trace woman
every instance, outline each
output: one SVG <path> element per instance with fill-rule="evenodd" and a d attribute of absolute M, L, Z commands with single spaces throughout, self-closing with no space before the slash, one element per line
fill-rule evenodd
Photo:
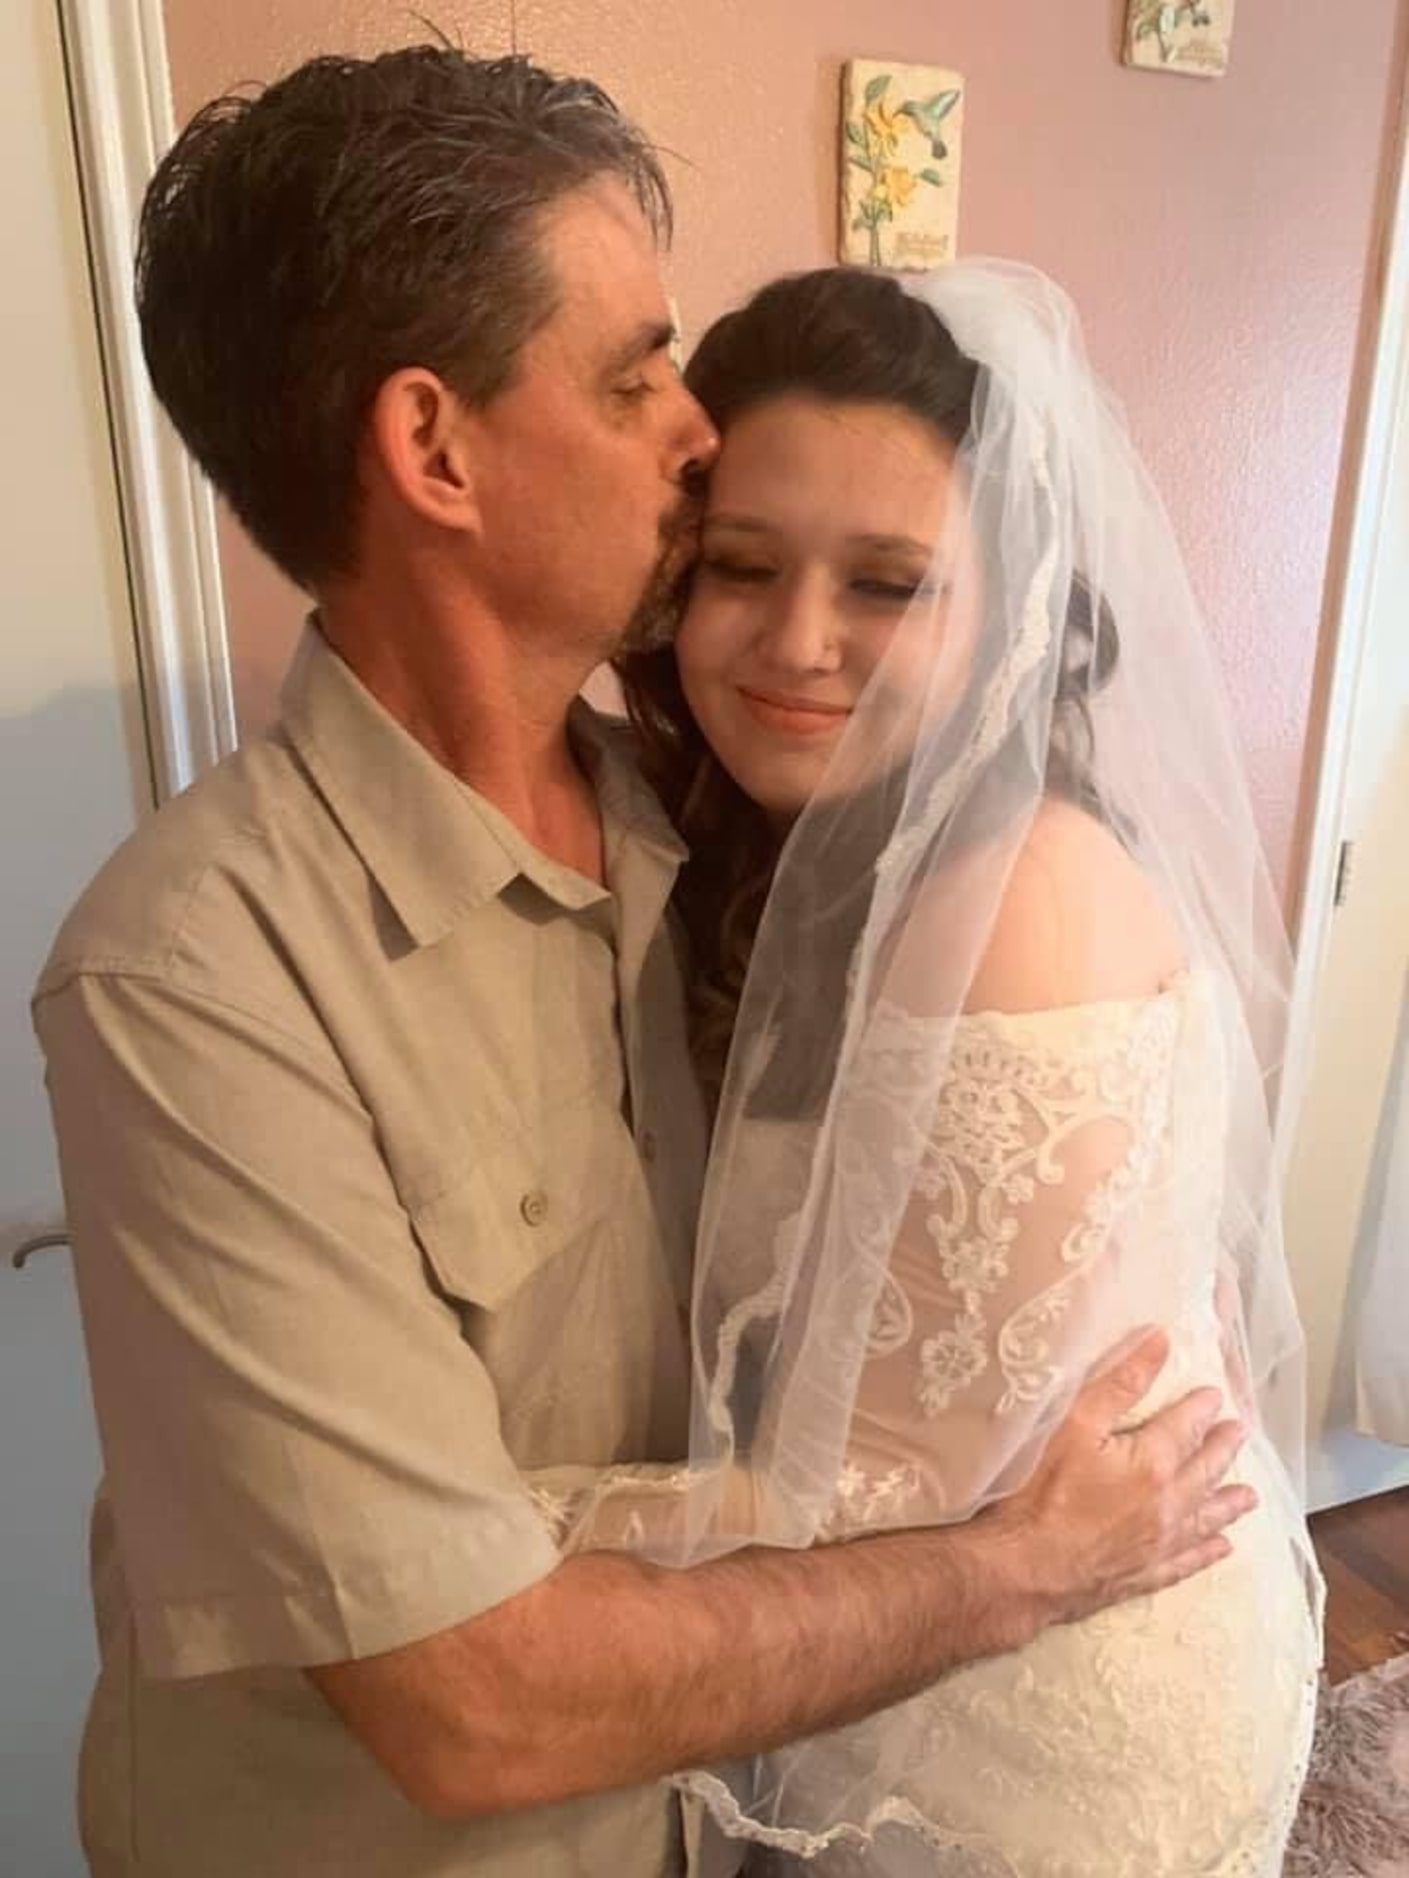
<path fill-rule="evenodd" d="M 1196 1580 L 1041 1636 L 1023 1652 L 971 1666 L 897 1709 L 733 1769 L 681 1777 L 726 1833 L 829 1872 L 1274 1878 L 1309 1748 L 1318 1652 L 1318 1586 L 1294 1487 L 1273 1438 L 1279 1414 L 1295 1447 L 1297 1330 L 1276 1233 L 1263 1080 L 1274 1062 L 1285 949 L 1183 569 L 1119 421 L 1088 373 L 1071 311 L 1050 284 L 1017 269 L 963 264 L 906 291 L 883 277 L 835 269 L 776 283 L 705 336 L 687 376 L 724 436 L 688 603 L 672 642 L 624 658 L 621 674 L 654 778 L 693 850 L 678 893 L 693 956 L 696 1051 L 718 1107 L 695 1293 L 696 1415 L 690 1471 L 629 1477 L 555 1507 L 574 1545 L 626 1544 L 682 1561 L 750 1542 L 807 1546 L 889 1526 L 967 1519 L 1024 1481 L 1086 1372 L 1144 1322 L 1168 1327 L 1174 1355 L 1140 1416 L 1200 1383 L 1239 1393 L 1256 1427 L 1239 1468 L 1261 1496 L 1224 1563 Z"/>

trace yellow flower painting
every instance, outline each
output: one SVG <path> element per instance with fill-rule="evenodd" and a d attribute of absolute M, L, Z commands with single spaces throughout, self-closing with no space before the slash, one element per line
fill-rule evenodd
<path fill-rule="evenodd" d="M 883 170 L 873 186 L 873 193 L 888 213 L 888 218 L 893 218 L 895 211 L 904 208 L 913 196 L 918 180 L 912 172 L 902 167 L 892 167 Z"/>
<path fill-rule="evenodd" d="M 964 80 L 956 73 L 936 67 L 853 60 L 844 69 L 840 256 L 845 262 L 902 270 L 924 270 L 953 258 L 956 246 Z"/>
<path fill-rule="evenodd" d="M 869 134 L 872 148 L 882 155 L 892 153 L 898 149 L 900 134 L 900 122 L 895 111 L 881 93 L 868 105 L 863 114 L 864 127 Z"/>

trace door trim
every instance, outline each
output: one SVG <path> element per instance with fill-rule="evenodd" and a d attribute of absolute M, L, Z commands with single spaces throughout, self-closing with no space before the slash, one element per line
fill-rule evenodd
<path fill-rule="evenodd" d="M 120 500 L 156 794 L 164 802 L 236 746 L 237 731 L 212 490 L 160 408 L 146 371 L 134 301 L 134 258 L 138 217 L 146 185 L 175 132 L 161 0 L 58 0 Z"/>
<path fill-rule="evenodd" d="M 1377 582 L 1393 521 L 1388 510 L 1398 420 L 1409 378 L 1409 71 L 1401 73 L 1397 136 L 1392 148 L 1389 211 L 1379 257 L 1379 304 L 1370 388 L 1351 491 L 1349 537 L 1339 596 L 1332 617 L 1333 653 L 1296 926 L 1297 936 L 1282 1087 L 1291 1099 L 1278 1105 L 1278 1149 L 1284 1175 L 1295 1143 L 1298 1106 L 1310 1072 L 1327 956 L 1335 912 L 1342 843 L 1355 834 L 1346 817 L 1356 721 L 1366 689 L 1374 684 L 1370 630 L 1377 599 Z"/>

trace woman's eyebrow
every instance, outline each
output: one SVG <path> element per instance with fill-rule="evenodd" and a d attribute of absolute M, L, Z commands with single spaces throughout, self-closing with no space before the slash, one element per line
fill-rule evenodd
<path fill-rule="evenodd" d="M 705 516 L 705 526 L 712 529 L 717 528 L 756 534 L 765 534 L 771 532 L 768 524 L 757 518 L 725 511 L 712 511 Z"/>
<path fill-rule="evenodd" d="M 860 533 L 848 537 L 850 545 L 880 550 L 895 551 L 915 554 L 928 558 L 934 554 L 936 543 L 927 543 L 906 535 L 878 533 Z"/>

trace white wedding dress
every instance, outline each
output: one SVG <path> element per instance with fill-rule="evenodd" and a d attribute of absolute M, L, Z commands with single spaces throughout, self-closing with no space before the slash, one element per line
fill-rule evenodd
<path fill-rule="evenodd" d="M 1269 1444 L 1254 1431 L 1234 1471 L 1259 1491 L 1260 1507 L 1232 1530 L 1232 1556 L 1196 1579 L 1042 1634 L 1023 1651 L 975 1663 L 886 1714 L 728 1770 L 691 1772 L 680 1779 L 727 1835 L 774 1848 L 763 1869 L 883 1873 L 888 1878 L 1277 1878 L 1309 1752 L 1320 1658 L 1320 1584 L 1294 1494 Z M 1120 1339 L 1131 1286 L 1110 1270 L 1113 1240 L 1160 1267 L 1172 1356 L 1132 1424 L 1200 1384 L 1230 1392 L 1217 1292 L 1216 1253 L 1228 1120 L 1221 1037 L 1212 986 L 1188 974 L 1152 999 L 959 1018 L 931 1135 L 870 1333 L 829 1540 L 936 1519 L 992 1484 L 1054 1397 L 1070 1326 Z M 633 1544 L 664 1528 L 688 1478 L 682 1470 L 631 1469 L 589 1486 L 571 1470 L 537 1479 L 539 1503 L 565 1543 Z"/>

